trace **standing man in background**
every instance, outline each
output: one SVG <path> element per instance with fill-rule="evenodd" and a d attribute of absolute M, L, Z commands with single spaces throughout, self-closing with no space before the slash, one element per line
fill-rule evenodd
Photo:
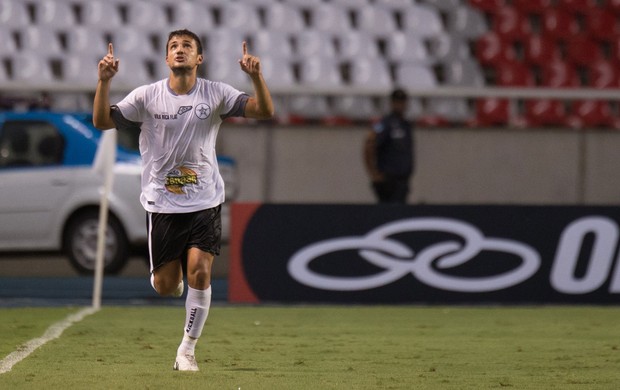
<path fill-rule="evenodd" d="M 152 84 L 138 87 L 117 104 L 111 106 L 109 100 L 111 79 L 119 70 L 119 59 L 114 57 L 113 46 L 109 43 L 108 52 L 98 64 L 98 80 L 93 107 L 93 120 L 95 127 L 102 130 L 116 128 L 120 131 L 139 131 L 139 142 L 142 159 L 142 191 L 140 200 L 147 213 L 147 225 L 152 287 L 162 296 L 181 296 L 184 290 L 183 271 L 185 267 L 188 286 L 184 332 L 173 368 L 182 371 L 199 371 L 194 351 L 208 315 L 211 301 L 211 270 L 215 256 L 219 255 L 221 236 L 221 205 L 224 201 L 224 182 L 219 172 L 215 150 L 217 133 L 223 120 L 228 117 L 271 118 L 274 112 L 271 96 L 262 75 L 260 58 L 248 54 L 245 41 L 240 48 L 239 66 L 251 79 L 254 91 L 253 97 L 226 84 L 197 77 L 198 66 L 203 63 L 202 45 L 197 35 L 188 29 L 170 32 L 166 46 L 165 60 L 170 69 L 168 77 Z"/>
<path fill-rule="evenodd" d="M 408 101 L 408 95 L 401 89 L 395 89 L 390 96 L 390 112 L 374 125 L 366 139 L 364 154 L 365 166 L 370 178 L 373 189 L 379 203 L 405 204 L 409 193 L 409 181 L 414 169 L 414 142 L 412 125 L 405 117 Z"/>

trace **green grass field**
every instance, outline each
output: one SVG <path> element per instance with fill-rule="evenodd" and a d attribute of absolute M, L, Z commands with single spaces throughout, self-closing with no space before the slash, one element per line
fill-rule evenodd
<path fill-rule="evenodd" d="M 257 307 L 215 305 L 212 310 L 196 354 L 201 371 L 197 373 L 173 372 L 172 367 L 177 345 L 181 338 L 184 307 L 107 307 L 68 328 L 60 337 L 44 345 L 0 377 L 0 389 L 373 389 L 490 389 L 499 388 L 532 389 L 616 389 L 620 387 L 620 309 L 613 307 L 485 307 L 323 306 Z M 75 308 L 0 308 L 0 360 L 30 339 L 41 336 L 48 326 L 79 310 Z"/>

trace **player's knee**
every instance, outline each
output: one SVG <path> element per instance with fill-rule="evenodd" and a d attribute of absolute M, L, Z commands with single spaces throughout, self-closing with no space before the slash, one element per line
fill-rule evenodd
<path fill-rule="evenodd" d="M 206 267 L 200 267 L 193 270 L 188 275 L 188 281 L 190 286 L 194 288 L 200 289 L 204 289 L 208 288 L 210 284 L 211 274 L 210 270 Z"/>

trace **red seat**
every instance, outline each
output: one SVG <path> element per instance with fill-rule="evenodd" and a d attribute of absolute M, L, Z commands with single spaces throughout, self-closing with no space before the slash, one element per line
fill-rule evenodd
<path fill-rule="evenodd" d="M 585 20 L 585 28 L 587 33 L 594 38 L 603 41 L 616 41 L 620 36 L 620 23 L 616 15 L 604 9 L 595 9 L 587 14 Z"/>
<path fill-rule="evenodd" d="M 489 32 L 476 41 L 475 52 L 476 57 L 482 65 L 490 65 L 495 66 L 505 62 L 514 61 L 516 58 L 516 52 L 512 43 L 502 40 L 498 35 L 493 32 Z"/>
<path fill-rule="evenodd" d="M 566 124 L 566 111 L 564 105 L 564 103 L 558 100 L 546 99 L 539 99 L 535 100 L 525 100 L 525 112 L 524 117 L 527 126 L 561 126 Z"/>
<path fill-rule="evenodd" d="M 469 3 L 474 7 L 482 11 L 490 13 L 494 13 L 506 5 L 504 0 L 469 0 Z"/>
<path fill-rule="evenodd" d="M 556 61 L 561 58 L 559 46 L 551 39 L 538 35 L 533 35 L 524 40 L 524 60 L 528 63 L 534 65 L 541 65 Z"/>
<path fill-rule="evenodd" d="M 498 86 L 517 86 L 522 87 L 535 85 L 535 81 L 534 76 L 530 68 L 524 63 L 516 61 L 502 63 L 496 68 L 497 82 L 496 82 Z"/>
<path fill-rule="evenodd" d="M 518 10 L 523 13 L 534 14 L 542 14 L 546 10 L 551 7 L 553 3 L 552 0 L 513 0 L 512 5 Z"/>
<path fill-rule="evenodd" d="M 571 105 L 571 113 L 566 121 L 571 127 L 578 128 L 605 127 L 615 127 L 617 122 L 617 121 L 613 114 L 609 102 L 598 100 L 586 100 L 582 101 L 574 101 Z"/>
<path fill-rule="evenodd" d="M 564 61 L 555 61 L 541 66 L 541 85 L 547 87 L 553 87 L 557 88 L 566 87 L 577 87 L 581 86 L 581 83 L 575 67 L 569 63 Z"/>
<path fill-rule="evenodd" d="M 485 98 L 475 100 L 475 119 L 468 124 L 473 127 L 498 126 L 502 126 L 507 125 L 510 121 L 510 108 L 508 99 L 492 98 Z"/>
<path fill-rule="evenodd" d="M 620 88 L 620 79 L 619 81 L 620 74 L 618 70 L 618 65 L 609 61 L 601 60 L 592 63 L 587 67 L 588 77 L 588 86 L 596 88 Z"/>
<path fill-rule="evenodd" d="M 606 3 L 606 8 L 614 13 L 618 15 L 620 15 L 620 0 L 607 0 Z"/>
<path fill-rule="evenodd" d="M 509 41 L 522 40 L 528 37 L 532 32 L 532 28 L 529 19 L 523 14 L 513 7 L 505 6 L 493 16 L 493 30 L 503 39 Z"/>
<path fill-rule="evenodd" d="M 554 39 L 563 39 L 578 36 L 580 32 L 580 28 L 577 19 L 571 14 L 566 11 L 556 8 L 551 8 L 544 12 L 542 16 L 542 30 L 543 34 Z"/>
<path fill-rule="evenodd" d="M 566 45 L 566 59 L 575 65 L 586 66 L 595 61 L 599 61 L 604 59 L 604 53 L 600 44 L 586 37 L 574 37 L 567 40 Z"/>
<path fill-rule="evenodd" d="M 557 6 L 562 9 L 564 9 L 570 12 L 575 13 L 587 14 L 592 10 L 598 7 L 597 0 L 557 0 Z"/>

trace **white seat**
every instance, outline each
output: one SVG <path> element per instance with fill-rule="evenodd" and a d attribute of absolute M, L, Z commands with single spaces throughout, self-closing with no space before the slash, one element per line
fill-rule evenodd
<path fill-rule="evenodd" d="M 352 30 L 352 25 L 351 18 L 348 11 L 344 8 L 328 3 L 324 3 L 312 7 L 310 11 L 311 13 L 311 27 L 313 30 L 331 33 L 342 33 Z"/>
<path fill-rule="evenodd" d="M 423 0 L 423 2 L 429 5 L 434 9 L 447 12 L 452 10 L 462 5 L 462 0 Z"/>
<path fill-rule="evenodd" d="M 293 95 L 287 101 L 286 108 L 289 114 L 312 120 L 319 120 L 333 115 L 326 97 L 319 95 Z"/>
<path fill-rule="evenodd" d="M 450 86 L 471 87 L 479 87 L 484 85 L 484 77 L 479 64 L 474 59 L 467 60 L 456 61 L 445 64 L 444 69 L 445 79 L 445 83 Z"/>
<path fill-rule="evenodd" d="M 398 27 L 396 23 L 396 19 L 391 11 L 385 8 L 377 7 L 369 5 L 361 6 L 357 11 L 357 28 L 372 34 L 384 36 L 387 36 L 397 31 Z"/>
<path fill-rule="evenodd" d="M 90 58 L 78 56 L 69 56 L 63 60 L 63 81 L 68 84 L 91 89 L 96 86 L 97 80 L 97 62 L 94 58 Z M 123 64 L 122 71 L 126 71 Z M 116 83 L 116 77 L 113 82 Z"/>
<path fill-rule="evenodd" d="M 302 13 L 300 9 L 286 4 L 274 3 L 264 9 L 265 13 L 264 15 L 265 19 L 266 28 L 272 31 L 279 32 L 294 32 L 305 29 L 305 25 Z"/>
<path fill-rule="evenodd" d="M 49 27 L 37 26 L 39 27 L 29 26 L 20 30 L 19 34 L 21 43 L 21 50 L 26 51 L 37 52 L 43 55 L 57 55 L 59 56 L 63 54 L 63 47 L 62 47 L 59 35 L 56 30 Z"/>
<path fill-rule="evenodd" d="M 226 57 L 227 60 L 236 63 L 242 56 L 242 42 L 248 38 L 241 31 L 221 29 L 217 29 L 206 33 L 203 42 L 205 58 L 207 62 L 212 58 L 217 57 Z M 248 51 L 252 53 L 253 48 L 248 46 Z"/>
<path fill-rule="evenodd" d="M 301 59 L 303 59 L 315 56 L 329 58 L 329 57 L 333 58 L 337 55 L 334 43 L 335 39 L 331 34 L 324 32 L 312 30 L 305 30 L 292 35 L 292 39 L 294 46 L 296 55 Z"/>
<path fill-rule="evenodd" d="M 207 60 L 206 64 L 207 70 L 207 78 L 214 81 L 220 81 L 231 85 L 234 87 L 243 91 L 251 91 L 251 83 L 248 75 L 241 70 L 236 60 L 221 56 L 215 56 Z"/>
<path fill-rule="evenodd" d="M 34 11 L 37 25 L 43 25 L 64 28 L 71 26 L 75 26 L 78 22 L 77 16 L 73 6 L 70 2 L 49 0 L 40 0 L 34 3 Z"/>
<path fill-rule="evenodd" d="M 300 82 L 302 85 L 309 86 L 319 89 L 325 88 L 327 89 L 340 87 L 344 84 L 339 69 L 339 65 L 329 57 L 325 57 L 311 56 L 300 63 Z"/>
<path fill-rule="evenodd" d="M 415 1 L 409 0 L 375 0 L 374 5 L 377 6 L 388 9 L 393 10 L 401 11 L 413 5 Z"/>
<path fill-rule="evenodd" d="M 34 85 L 47 84 L 56 81 L 50 65 L 49 59 L 35 52 L 23 52 L 18 54 L 11 56 L 10 60 L 12 65 L 12 80 L 21 82 L 25 85 Z"/>
<path fill-rule="evenodd" d="M 379 47 L 375 37 L 362 31 L 355 32 L 353 31 L 348 31 L 337 35 L 336 38 L 338 50 L 338 57 L 342 59 L 372 58 L 376 58 L 380 57 Z"/>
<path fill-rule="evenodd" d="M 388 59 L 392 61 L 406 62 L 410 62 L 427 65 L 432 64 L 433 62 L 423 38 L 401 32 L 397 32 L 387 37 L 386 54 Z"/>
<path fill-rule="evenodd" d="M 114 48 L 114 53 L 115 57 L 123 58 L 128 56 L 139 57 L 153 56 L 154 55 L 164 56 L 165 54 L 162 52 L 157 51 L 151 36 L 145 32 L 137 32 L 135 28 L 131 27 L 119 27 L 110 31 L 110 35 Z"/>
<path fill-rule="evenodd" d="M 94 28 L 90 28 L 86 26 L 75 26 L 63 31 L 66 42 L 66 52 L 73 55 L 78 54 L 91 57 L 96 56 L 103 58 L 107 52 L 108 47 L 108 43 L 106 38 L 106 34 Z"/>
<path fill-rule="evenodd" d="M 142 30 L 159 30 L 163 27 L 169 25 L 169 21 L 164 7 L 160 4 L 155 3 L 142 0 L 134 0 L 125 2 L 126 7 L 127 24 L 133 28 L 137 27 Z"/>
<path fill-rule="evenodd" d="M 347 95 L 342 96 L 337 96 L 332 99 L 333 113 L 353 120 L 367 120 L 377 116 L 379 110 L 375 105 L 371 96 Z"/>
<path fill-rule="evenodd" d="M 438 11 L 427 6 L 417 5 L 413 5 L 405 10 L 404 9 L 403 21 L 405 32 L 422 37 L 430 37 L 435 36 L 444 31 L 443 25 Z"/>
<path fill-rule="evenodd" d="M 404 63 L 397 66 L 395 70 L 395 83 L 401 87 L 406 89 L 419 90 L 433 89 L 437 87 L 438 84 L 436 75 L 434 73 L 429 67 L 417 64 L 408 63 Z"/>
<path fill-rule="evenodd" d="M 0 26 L 0 37 L 3 37 L 0 40 L 0 53 L 7 54 L 9 55 L 14 52 L 18 50 L 16 39 L 19 30 L 13 30 L 10 28 L 4 28 L 4 26 Z"/>
<path fill-rule="evenodd" d="M 113 87 L 124 90 L 132 89 L 145 84 L 149 84 L 152 80 L 148 70 L 146 59 L 141 57 L 128 55 L 122 58 L 119 69 L 113 80 Z"/>
<path fill-rule="evenodd" d="M 465 59 L 472 58 L 470 47 L 465 40 L 458 37 L 443 33 L 429 39 L 429 52 L 434 62 L 440 62 L 438 63 L 464 60 Z"/>
<path fill-rule="evenodd" d="M 350 63 L 350 70 L 349 77 L 352 85 L 359 88 L 377 91 L 383 93 L 392 88 L 392 81 L 387 63 L 382 58 L 372 59 L 361 58 L 355 60 Z"/>
<path fill-rule="evenodd" d="M 230 30 L 245 32 L 254 32 L 262 28 L 257 7 L 252 5 L 229 2 L 221 5 L 220 9 L 221 27 Z"/>
<path fill-rule="evenodd" d="M 252 43 L 249 49 L 251 53 L 260 57 L 271 56 L 276 56 L 280 58 L 289 59 L 293 58 L 294 54 L 290 36 L 284 33 L 267 30 L 257 31 L 259 32 L 252 36 Z"/>
<path fill-rule="evenodd" d="M 472 118 L 472 113 L 466 99 L 464 98 L 440 97 L 435 98 L 429 98 L 427 102 L 427 113 L 431 115 L 436 116 L 452 121 L 462 122 Z"/>
<path fill-rule="evenodd" d="M 81 24 L 90 27 L 103 27 L 108 28 L 121 26 L 123 24 L 119 4 L 115 1 L 93 0 L 80 2 L 81 8 Z"/>
<path fill-rule="evenodd" d="M 277 90 L 286 91 L 297 84 L 294 74 L 293 67 L 289 61 L 278 56 L 261 56 L 261 68 L 264 78 L 272 93 L 279 91 Z"/>
<path fill-rule="evenodd" d="M 26 2 L 11 0 L 0 0 L 0 26 L 7 27 L 23 27 L 29 25 L 31 22 L 28 12 Z"/>
<path fill-rule="evenodd" d="M 451 10 L 448 14 L 446 25 L 448 31 L 455 35 L 459 36 L 466 39 L 477 39 L 488 31 L 488 27 L 484 16 L 480 11 L 468 7 L 462 6 Z"/>
<path fill-rule="evenodd" d="M 172 7 L 173 17 L 173 25 L 172 30 L 187 28 L 199 35 L 207 32 L 215 28 L 215 22 L 211 9 L 202 3 L 189 1 L 185 1 L 176 4 Z"/>

